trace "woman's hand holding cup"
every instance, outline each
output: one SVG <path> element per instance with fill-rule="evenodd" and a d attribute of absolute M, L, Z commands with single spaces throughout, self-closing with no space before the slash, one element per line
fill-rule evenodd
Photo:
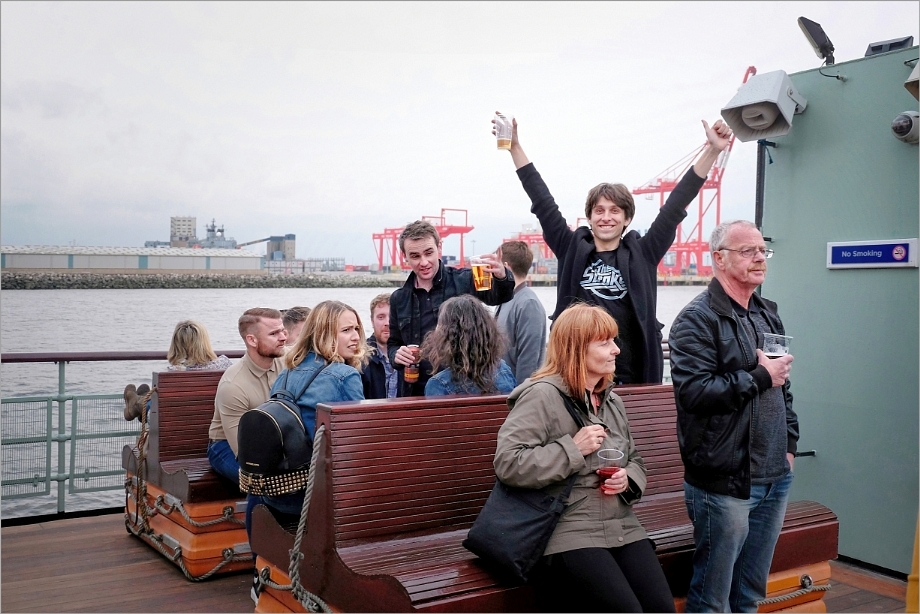
<path fill-rule="evenodd" d="M 621 450 L 613 448 L 608 448 L 597 451 L 601 466 L 597 471 L 602 480 L 600 485 L 601 491 L 604 495 L 616 495 L 625 491 L 628 486 L 628 478 L 627 473 L 624 467 L 626 465 L 625 454 Z"/>
<path fill-rule="evenodd" d="M 601 492 L 605 495 L 616 495 L 626 491 L 628 484 L 628 476 L 626 470 L 623 468 L 618 468 L 614 474 L 611 477 L 604 479 L 601 485 Z"/>

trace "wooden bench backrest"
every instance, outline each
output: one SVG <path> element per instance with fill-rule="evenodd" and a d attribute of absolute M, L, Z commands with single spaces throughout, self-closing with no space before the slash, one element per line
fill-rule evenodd
<path fill-rule="evenodd" d="M 683 466 L 680 456 L 676 431 L 676 406 L 672 384 L 650 385 L 620 386 L 614 390 L 623 400 L 636 446 L 646 465 L 648 477 L 647 486 L 644 497 L 666 493 L 683 492 Z"/>
<path fill-rule="evenodd" d="M 167 371 L 153 374 L 154 394 L 152 398 L 152 414 L 150 422 L 151 436 L 151 446 L 155 446 L 158 462 L 190 458 L 206 457 L 209 439 L 208 432 L 214 412 L 214 401 L 218 384 L 224 371 L 197 371 Z"/>
<path fill-rule="evenodd" d="M 338 544 L 447 525 L 472 525 L 494 484 L 493 460 L 497 433 L 507 414 L 506 395 L 478 397 L 437 397 L 320 405 L 320 422 L 328 420 L 331 449 L 331 489 L 334 497 L 333 520 Z M 669 385 L 625 387 L 618 390 L 625 403 L 636 441 L 650 473 L 646 495 L 681 491 L 683 472 L 676 440 L 673 387 Z"/>
<path fill-rule="evenodd" d="M 328 423 L 331 452 L 329 478 L 333 501 L 332 519 L 335 529 L 335 541 L 339 544 L 450 525 L 455 528 L 471 526 L 494 485 L 495 476 L 492 464 L 498 430 L 508 413 L 505 394 L 493 396 L 398 399 L 332 405 L 331 416 L 327 405 L 320 404 L 319 421 Z"/>

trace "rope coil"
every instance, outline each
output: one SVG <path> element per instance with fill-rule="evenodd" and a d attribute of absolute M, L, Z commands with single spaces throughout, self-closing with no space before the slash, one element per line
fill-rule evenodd
<path fill-rule="evenodd" d="M 163 543 L 163 536 L 154 532 L 149 523 L 149 516 L 158 513 L 168 515 L 177 509 L 190 524 L 197 527 L 209 526 L 223 522 L 244 523 L 235 518 L 233 509 L 228 506 L 224 508 L 222 517 L 211 521 L 199 522 L 190 518 L 181 503 L 173 504 L 168 508 L 161 506 L 165 500 L 162 495 L 156 498 L 152 511 L 149 506 L 146 482 L 147 466 L 147 442 L 149 435 L 147 404 L 156 390 L 154 386 L 141 401 L 142 408 L 141 419 L 141 433 L 135 446 L 138 459 L 136 479 L 136 493 L 134 497 L 136 511 L 133 524 L 127 509 L 128 502 L 132 495 L 131 490 L 132 482 L 129 478 L 125 480 L 126 500 L 125 524 L 128 531 L 135 536 L 146 541 L 166 558 L 175 563 L 190 581 L 202 581 L 208 579 L 230 563 L 252 560 L 252 553 L 236 554 L 233 548 L 225 548 L 222 552 L 222 559 L 214 568 L 199 576 L 192 575 L 183 561 L 181 545 L 171 548 L 172 552 L 167 551 L 168 546 Z"/>
<path fill-rule="evenodd" d="M 137 472 L 137 489 L 135 519 L 134 524 L 139 525 L 144 533 L 150 532 L 149 521 L 149 513 L 147 503 L 146 475 L 147 471 L 147 443 L 149 435 L 149 428 L 147 412 L 147 405 L 157 388 L 155 387 L 146 393 L 141 402 L 141 433 L 134 448 L 137 452 L 138 457 Z M 129 487 L 129 482 L 126 480 L 126 510 L 128 501 Z M 131 531 L 130 518 L 126 512 L 126 525 Z"/>
<path fill-rule="evenodd" d="M 154 502 L 154 507 L 156 511 L 165 516 L 167 516 L 178 510 L 185 520 L 192 526 L 201 528 L 220 524 L 225 522 L 245 526 L 245 521 L 236 518 L 234 509 L 230 505 L 223 508 L 221 517 L 207 521 L 197 521 L 191 518 L 185 509 L 181 501 L 170 503 L 168 507 L 164 505 L 166 500 L 164 495 L 159 495 Z"/>
<path fill-rule="evenodd" d="M 166 558 L 178 566 L 188 580 L 198 582 L 208 579 L 230 563 L 252 560 L 252 553 L 236 554 L 232 548 L 225 548 L 222 552 L 222 560 L 213 568 L 204 574 L 197 576 L 192 575 L 186 566 L 182 558 L 182 549 L 180 545 L 172 549 L 163 543 L 163 536 L 148 529 L 146 532 L 131 526 L 130 522 L 126 522 L 129 531 L 137 537 L 146 541 Z M 166 549 L 170 548 L 172 553 Z"/>
<path fill-rule="evenodd" d="M 800 579 L 800 585 L 802 588 L 791 593 L 784 595 L 768 598 L 758 601 L 758 606 L 770 605 L 780 603 L 791 600 L 804 595 L 814 592 L 828 591 L 831 587 L 829 584 L 825 585 L 813 585 L 813 579 L 807 574 L 803 574 Z"/>

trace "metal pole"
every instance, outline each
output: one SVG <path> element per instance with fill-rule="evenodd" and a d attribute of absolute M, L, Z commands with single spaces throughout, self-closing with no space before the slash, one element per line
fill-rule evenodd
<path fill-rule="evenodd" d="M 761 140 L 758 142 L 756 164 L 755 199 L 755 224 L 762 233 L 763 219 L 764 173 L 765 155 L 765 143 Z"/>
<path fill-rule="evenodd" d="M 66 431 L 65 369 L 66 362 L 61 360 L 58 364 L 59 375 L 58 390 L 58 439 L 57 443 L 58 447 L 58 460 L 57 475 L 63 475 L 66 462 L 65 456 L 66 439 L 62 438 Z M 58 501 L 58 513 L 64 513 L 65 509 L 65 485 L 64 481 L 57 481 Z"/>
<path fill-rule="evenodd" d="M 758 146 L 757 153 L 757 166 L 755 190 L 755 224 L 760 231 L 763 232 L 764 198 L 765 174 L 766 158 L 769 154 L 766 149 L 768 147 L 776 147 L 776 143 L 763 139 L 757 141 Z"/>

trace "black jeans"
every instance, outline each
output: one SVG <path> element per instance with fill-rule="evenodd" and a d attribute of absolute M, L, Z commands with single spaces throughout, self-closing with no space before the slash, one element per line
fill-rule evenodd
<path fill-rule="evenodd" d="M 538 604 L 547 612 L 675 612 L 673 597 L 651 542 L 647 539 L 611 549 L 587 548 L 558 553 L 543 558 L 534 573 L 533 580 Z"/>

